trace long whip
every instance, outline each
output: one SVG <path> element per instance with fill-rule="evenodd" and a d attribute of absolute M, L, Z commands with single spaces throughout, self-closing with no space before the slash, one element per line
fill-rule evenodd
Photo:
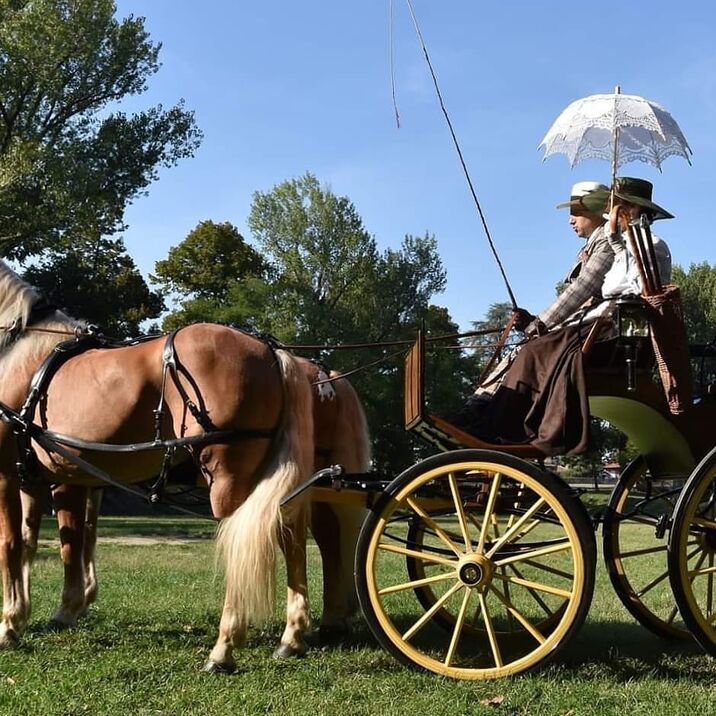
<path fill-rule="evenodd" d="M 420 45 L 430 72 L 441 109 L 447 124 L 474 202 L 476 207 L 491 250 L 503 279 L 513 308 L 517 309 L 517 303 L 513 292 L 491 236 L 485 217 L 467 167 L 455 132 L 444 102 L 432 64 L 411 0 L 406 0 Z"/>

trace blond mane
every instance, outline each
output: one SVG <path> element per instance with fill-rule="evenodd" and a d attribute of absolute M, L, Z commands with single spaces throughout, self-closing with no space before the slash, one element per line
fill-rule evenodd
<path fill-rule="evenodd" d="M 76 328 L 85 325 L 57 310 L 32 326 L 59 331 L 55 333 L 25 330 L 30 319 L 33 306 L 41 297 L 37 290 L 18 276 L 6 263 L 0 260 L 0 372 L 11 377 L 13 367 L 32 359 L 42 358 L 49 353 L 56 344 L 71 337 Z"/>

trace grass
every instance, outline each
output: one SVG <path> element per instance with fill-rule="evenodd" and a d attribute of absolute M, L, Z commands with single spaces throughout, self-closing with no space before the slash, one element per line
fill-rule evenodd
<path fill-rule="evenodd" d="M 42 633 L 42 624 L 56 605 L 62 577 L 56 546 L 42 545 L 34 570 L 34 614 L 30 630 L 20 650 L 0 653 L 0 714 L 134 714 L 340 714 L 482 714 L 715 714 L 716 708 L 715 663 L 690 644 L 669 644 L 654 637 L 632 620 L 615 597 L 601 563 L 594 602 L 587 623 L 557 662 L 535 674 L 489 682 L 458 682 L 409 670 L 378 648 L 361 618 L 355 618 L 353 635 L 342 646 L 326 647 L 317 643 L 305 658 L 281 663 L 270 658 L 281 632 L 280 620 L 250 631 L 247 647 L 239 656 L 239 672 L 228 678 L 200 672 L 215 637 L 222 594 L 221 580 L 214 576 L 212 541 L 199 539 L 180 544 L 172 543 L 147 546 L 102 543 L 99 547 L 100 601 L 78 629 L 58 634 Z M 205 536 L 212 532 L 211 524 L 185 519 L 106 519 L 101 522 L 100 536 Z M 309 571 L 314 617 L 320 613 L 320 569 L 316 546 L 309 545 Z M 42 529 L 45 537 L 55 536 L 50 524 Z"/>

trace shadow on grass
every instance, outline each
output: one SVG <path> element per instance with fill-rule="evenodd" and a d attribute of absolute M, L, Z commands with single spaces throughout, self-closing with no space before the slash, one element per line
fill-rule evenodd
<path fill-rule="evenodd" d="M 654 677 L 677 680 L 683 680 L 687 671 L 690 679 L 712 681 L 714 676 L 714 661 L 703 652 L 695 641 L 662 639 L 652 634 L 641 625 L 607 620 L 590 620 L 582 628 L 571 643 L 561 653 L 555 662 L 563 671 L 576 673 L 590 666 L 599 670 L 605 677 L 624 682 L 647 677 Z"/>

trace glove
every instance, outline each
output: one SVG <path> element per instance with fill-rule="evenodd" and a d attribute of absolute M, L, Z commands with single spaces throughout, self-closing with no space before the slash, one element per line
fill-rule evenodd
<path fill-rule="evenodd" d="M 545 335 L 548 331 L 546 325 L 538 318 L 534 318 L 534 320 L 525 327 L 524 332 L 525 336 L 529 338 L 533 338 L 539 336 Z"/>
<path fill-rule="evenodd" d="M 514 322 L 513 324 L 514 328 L 520 331 L 524 331 L 528 324 L 534 321 L 536 317 L 523 308 L 515 308 L 513 311 Z"/>

